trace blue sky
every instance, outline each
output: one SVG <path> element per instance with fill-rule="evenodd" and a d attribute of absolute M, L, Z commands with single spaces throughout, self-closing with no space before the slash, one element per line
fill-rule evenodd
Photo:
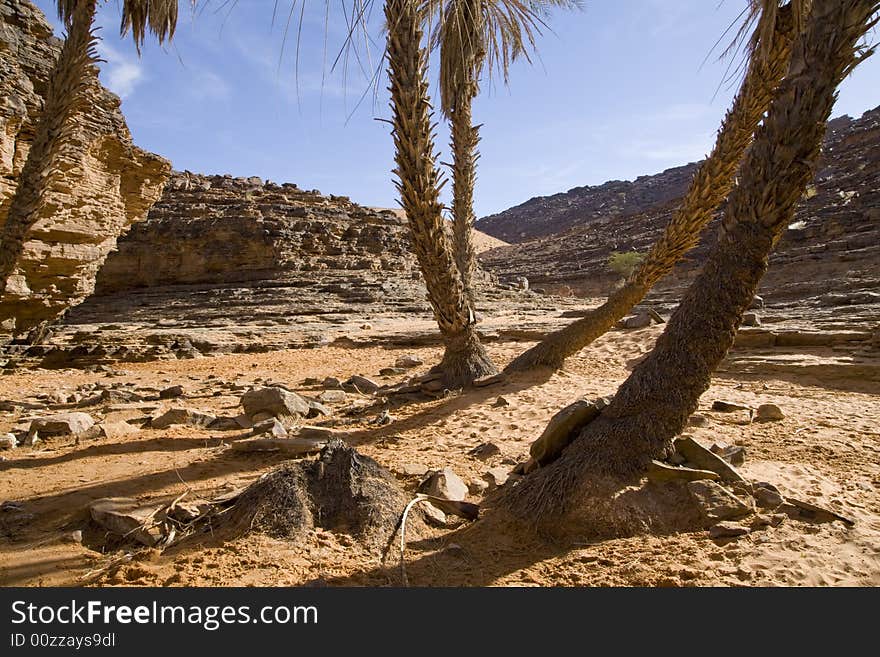
<path fill-rule="evenodd" d="M 196 16 L 184 12 L 173 44 L 160 47 L 149 40 L 140 59 L 129 41 L 118 37 L 119 9 L 116 0 L 108 0 L 100 11 L 102 82 L 123 98 L 123 109 L 137 145 L 168 157 L 177 169 L 260 177 L 347 196 L 367 206 L 396 207 L 392 181 L 393 155 L 388 124 L 375 119 L 389 119 L 384 68 L 377 93 L 370 91 L 370 78 L 377 69 L 378 44 L 360 48 L 361 62 L 329 69 L 347 33 L 340 3 L 330 9 L 329 29 L 325 30 L 325 3 L 308 3 L 303 16 L 297 79 L 295 37 L 300 9 L 297 5 L 290 33 L 282 51 L 290 0 L 279 0 L 279 15 L 272 25 L 273 0 L 239 0 L 231 12 L 222 0 L 214 0 Z M 723 84 L 727 62 L 720 62 L 711 48 L 744 7 L 746 0 L 592 0 L 579 12 L 554 12 L 532 65 L 519 61 L 511 71 L 509 87 L 487 83 L 474 108 L 476 122 L 483 123 L 478 185 L 475 196 L 477 216 L 485 216 L 537 196 L 613 179 L 630 179 L 696 160 L 706 154 L 735 89 Z M 880 104 L 880 54 L 868 60 L 843 84 L 834 114 L 857 115 Z M 440 160 L 448 162 L 447 133 L 438 115 Z M 54 0 L 35 0 L 54 23 Z M 373 36 L 378 33 L 380 3 L 370 21 Z"/>

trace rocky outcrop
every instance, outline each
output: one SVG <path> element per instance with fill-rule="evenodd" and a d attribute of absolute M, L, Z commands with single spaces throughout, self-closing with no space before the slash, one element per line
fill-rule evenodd
<path fill-rule="evenodd" d="M 880 170 L 880 107 L 855 120 L 846 116 L 830 121 L 820 168 L 814 181 L 772 256 L 770 269 L 759 292 L 773 310 L 762 312 L 763 317 L 777 320 L 799 316 L 813 323 L 837 324 L 839 328 L 872 326 L 880 319 Z M 681 178 L 666 172 L 657 177 L 641 178 L 630 184 L 641 189 L 639 198 L 645 200 L 653 194 L 658 200 L 651 208 L 628 214 L 625 204 L 596 210 L 592 215 L 570 220 L 563 233 L 489 251 L 481 256 L 482 264 L 504 281 L 526 276 L 533 284 L 553 292 L 565 291 L 583 297 L 605 296 L 620 279 L 606 265 L 612 251 L 646 251 L 662 232 L 685 186 Z M 671 308 L 681 296 L 682 290 L 692 279 L 715 240 L 716 228 L 710 225 L 698 247 L 650 294 L 647 302 Z M 525 222 L 513 214 L 507 215 L 513 226 L 529 226 L 540 220 L 540 214 L 530 214 Z M 480 221 L 481 229 L 493 231 L 493 224 Z M 688 168 L 670 171 L 686 172 Z"/>
<path fill-rule="evenodd" d="M 47 194 L 43 213 L 30 232 L 16 271 L 10 278 L 0 311 L 3 330 L 21 333 L 59 316 L 93 292 L 96 274 L 121 233 L 134 222 L 141 220 L 160 195 L 171 165 L 162 158 L 135 147 L 120 110 L 120 100 L 95 81 L 90 88 L 89 111 L 77 115 L 76 148 L 65 149 L 59 168 L 64 171 Z M 0 221 L 2 225 L 34 132 L 51 70 L 60 50 L 60 41 L 52 36 L 52 29 L 41 12 L 26 0 L 0 0 Z"/>

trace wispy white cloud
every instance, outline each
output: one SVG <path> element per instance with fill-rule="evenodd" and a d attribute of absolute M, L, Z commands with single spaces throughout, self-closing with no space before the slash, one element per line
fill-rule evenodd
<path fill-rule="evenodd" d="M 132 95 L 137 85 L 144 80 L 144 70 L 142 64 L 137 60 L 119 51 L 102 40 L 98 45 L 99 55 L 104 62 L 101 67 L 102 80 L 109 89 L 124 99 Z"/>

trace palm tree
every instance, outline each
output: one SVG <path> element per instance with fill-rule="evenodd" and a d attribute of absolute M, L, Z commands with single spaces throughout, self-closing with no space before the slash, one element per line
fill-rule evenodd
<path fill-rule="evenodd" d="M 439 196 L 442 185 L 441 177 L 436 165 L 427 78 L 427 53 L 422 43 L 423 36 L 417 0 L 386 0 L 384 8 L 387 32 L 386 56 L 388 60 L 396 167 L 394 171 L 401 204 L 407 216 L 413 248 L 425 280 L 429 301 L 445 342 L 445 355 L 436 370 L 448 386 L 467 385 L 477 378 L 497 372 L 476 333 L 473 314 L 446 235 Z"/>
<path fill-rule="evenodd" d="M 749 18 L 743 25 L 757 24 L 749 43 L 749 66 L 737 95 L 718 132 L 714 148 L 698 169 L 682 202 L 670 219 L 662 236 L 652 247 L 639 268 L 603 304 L 568 326 L 549 335 L 542 341 L 513 360 L 507 367 L 507 371 L 519 371 L 539 367 L 560 368 L 565 359 L 581 350 L 610 329 L 624 316 L 698 243 L 700 235 L 732 188 L 737 169 L 757 127 L 770 105 L 774 93 L 788 69 L 794 34 L 808 12 L 811 0 L 793 0 L 780 8 L 776 0 L 751 0 Z"/>
<path fill-rule="evenodd" d="M 434 26 L 430 39 L 430 49 L 440 49 L 440 92 L 442 113 L 450 121 L 453 183 L 453 246 L 454 256 L 471 309 L 475 308 L 474 274 L 476 267 L 476 255 L 472 236 L 475 219 L 473 200 L 478 156 L 479 128 L 472 122 L 472 104 L 479 92 L 483 71 L 487 64 L 490 73 L 497 71 L 507 83 L 510 65 L 521 56 L 528 59 L 544 24 L 542 17 L 553 7 L 573 8 L 581 5 L 578 0 L 425 0 L 421 9 L 424 24 Z"/>
<path fill-rule="evenodd" d="M 87 90 L 97 77 L 96 37 L 94 33 L 94 21 L 97 9 L 97 0 L 58 0 L 58 13 L 67 30 L 67 35 L 51 75 L 42 111 L 36 125 L 35 138 L 24 163 L 0 238 L 0 297 L 4 296 L 9 276 L 15 269 L 29 231 L 36 221 L 45 195 L 55 179 L 59 153 L 72 145 L 75 132 L 74 116 L 87 108 Z M 173 37 L 178 11 L 178 0 L 124 0 L 121 32 L 125 35 L 130 29 L 139 50 L 147 30 L 154 33 L 160 42 Z"/>
<path fill-rule="evenodd" d="M 622 523 L 608 502 L 622 484 L 638 479 L 649 459 L 663 456 L 709 386 L 711 376 L 731 346 L 743 314 L 767 268 L 769 255 L 794 213 L 795 207 L 815 173 L 827 122 L 837 95 L 837 85 L 872 49 L 858 47 L 862 37 L 879 21 L 880 0 L 815 0 L 804 30 L 794 43 L 791 66 L 749 148 L 725 208 L 719 237 L 698 277 L 690 287 L 652 352 L 620 387 L 611 405 L 582 431 L 554 463 L 537 471 L 513 490 L 507 501 L 517 513 L 544 520 L 573 509 L 584 494 L 590 497 L 589 512 L 600 522 Z"/>

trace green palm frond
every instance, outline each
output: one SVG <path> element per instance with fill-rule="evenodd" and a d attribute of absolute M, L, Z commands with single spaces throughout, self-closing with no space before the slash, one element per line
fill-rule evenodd
<path fill-rule="evenodd" d="M 139 52 L 144 42 L 147 30 L 155 35 L 160 44 L 173 38 L 176 28 L 180 3 L 185 0 L 122 0 L 122 20 L 120 30 L 123 37 L 131 31 L 136 46 Z M 65 25 L 69 25 L 76 7 L 84 0 L 57 0 L 58 16 Z M 198 0 L 188 0 L 194 8 Z"/>

